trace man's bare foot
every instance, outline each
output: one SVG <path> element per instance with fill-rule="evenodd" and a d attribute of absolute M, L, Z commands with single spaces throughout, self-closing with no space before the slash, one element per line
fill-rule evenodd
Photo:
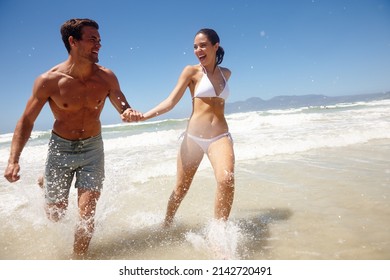
<path fill-rule="evenodd" d="M 80 254 L 73 252 L 72 257 L 71 255 L 71 260 L 85 260 L 86 258 L 86 254 Z"/>
<path fill-rule="evenodd" d="M 43 176 L 39 176 L 38 180 L 37 181 L 39 187 L 42 188 L 43 188 L 44 184 L 44 177 Z"/>
<path fill-rule="evenodd" d="M 164 220 L 163 224 L 162 222 L 162 227 L 163 229 L 167 229 L 172 228 L 173 222 L 173 220 Z"/>

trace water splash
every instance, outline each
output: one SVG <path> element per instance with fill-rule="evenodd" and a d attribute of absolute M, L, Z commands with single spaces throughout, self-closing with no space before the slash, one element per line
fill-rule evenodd
<path fill-rule="evenodd" d="M 188 232 L 185 237 L 187 241 L 191 243 L 196 250 L 205 251 L 211 254 L 214 259 L 240 259 L 239 253 L 238 249 L 243 239 L 243 236 L 240 229 L 237 225 L 230 221 L 226 222 L 222 221 L 212 220 L 198 233 L 192 232 Z"/>

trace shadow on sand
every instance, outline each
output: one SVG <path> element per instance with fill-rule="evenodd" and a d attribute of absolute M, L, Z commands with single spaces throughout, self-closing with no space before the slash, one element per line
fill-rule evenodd
<path fill-rule="evenodd" d="M 247 218 L 241 218 L 236 221 L 244 237 L 243 243 L 239 247 L 239 251 L 240 259 L 254 259 L 254 255 L 258 256 L 258 255 L 266 257 L 271 249 L 268 244 L 268 240 L 272 238 L 270 231 L 270 225 L 279 221 L 288 220 L 293 214 L 291 210 L 281 208 L 283 209 L 263 209 L 259 214 L 250 216 Z"/>

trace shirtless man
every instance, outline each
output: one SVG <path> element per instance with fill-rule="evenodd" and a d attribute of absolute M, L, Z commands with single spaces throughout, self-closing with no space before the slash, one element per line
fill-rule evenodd
<path fill-rule="evenodd" d="M 88 249 L 94 229 L 94 219 L 97 202 L 100 196 L 104 178 L 104 156 L 100 116 L 107 97 L 119 113 L 123 121 L 139 121 L 143 115 L 131 108 L 120 88 L 118 80 L 112 71 L 97 64 L 101 41 L 98 30 L 99 26 L 95 21 L 88 19 L 71 19 L 63 24 L 61 28 L 61 35 L 69 55 L 68 59 L 39 76 L 35 81 L 33 88 L 32 95 L 28 101 L 25 110 L 16 126 L 13 136 L 8 164 L 5 171 L 4 176 L 9 182 L 14 182 L 20 179 L 19 173 L 20 169 L 19 158 L 31 134 L 35 121 L 44 105 L 48 102 L 55 119 L 49 144 L 49 148 L 45 171 L 44 185 L 47 217 L 53 221 L 59 221 L 67 209 L 69 192 L 73 177 L 76 177 L 75 186 L 78 190 L 79 221 L 75 233 L 73 251 L 76 257 L 85 255 Z M 126 113 L 126 118 L 121 114 Z"/>

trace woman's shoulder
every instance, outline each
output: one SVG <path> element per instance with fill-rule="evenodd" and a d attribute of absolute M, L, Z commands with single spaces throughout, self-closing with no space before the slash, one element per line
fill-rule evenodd
<path fill-rule="evenodd" d="M 198 64 L 196 65 L 188 65 L 184 67 L 183 71 L 189 72 L 192 73 L 196 73 L 202 70 L 200 65 Z"/>
<path fill-rule="evenodd" d="M 182 72 L 182 76 L 183 75 L 187 76 L 192 77 L 199 73 L 201 70 L 202 72 L 200 65 L 188 65 L 186 66 L 185 66 Z"/>
<path fill-rule="evenodd" d="M 229 79 L 231 75 L 231 70 L 228 68 L 219 66 L 219 67 L 223 74 L 226 79 Z"/>

